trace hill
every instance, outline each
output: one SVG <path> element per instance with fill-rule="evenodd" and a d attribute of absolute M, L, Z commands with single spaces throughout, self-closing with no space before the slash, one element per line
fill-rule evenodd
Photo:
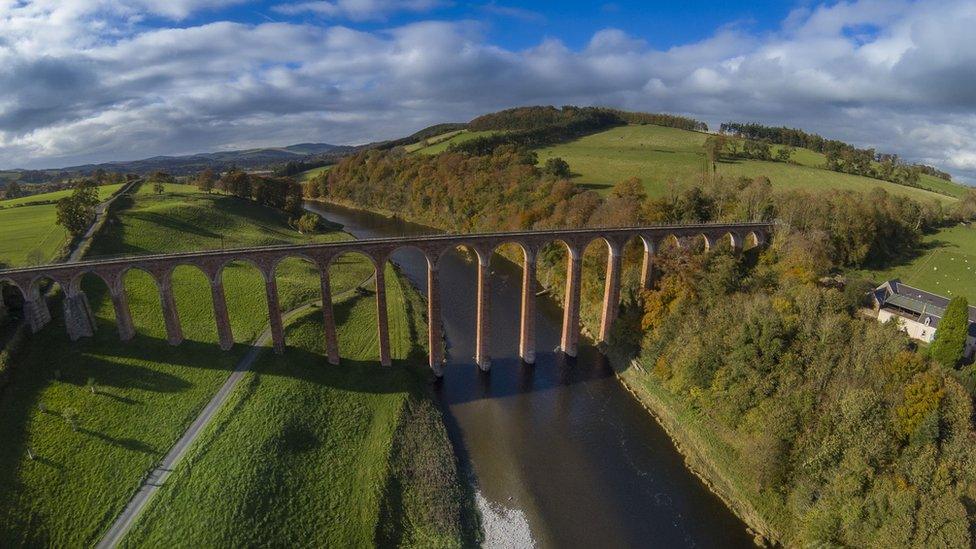
<path fill-rule="evenodd" d="M 684 186 L 700 182 L 706 162 L 703 145 L 710 134 L 653 125 L 626 125 L 536 150 L 541 164 L 550 158 L 558 157 L 568 162 L 576 183 L 602 191 L 629 177 L 637 177 L 642 180 L 648 193 L 653 196 L 660 196 L 668 192 L 669 181 Z M 910 187 L 876 179 L 823 169 L 823 155 L 807 149 L 795 149 L 790 163 L 745 159 L 725 160 L 717 163 L 716 174 L 732 178 L 767 176 L 777 188 L 818 190 L 836 189 L 865 191 L 877 186 L 896 194 L 922 200 L 937 200 L 947 205 L 966 192 L 966 187 L 927 176 L 922 180 L 930 189 Z"/>

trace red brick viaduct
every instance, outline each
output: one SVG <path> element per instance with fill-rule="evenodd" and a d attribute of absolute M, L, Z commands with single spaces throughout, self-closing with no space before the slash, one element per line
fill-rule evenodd
<path fill-rule="evenodd" d="M 521 248 L 524 259 L 521 303 L 520 354 L 525 363 L 535 362 L 536 254 L 546 243 L 561 242 L 568 251 L 566 292 L 564 298 L 561 350 L 569 356 L 576 356 L 580 329 L 580 281 L 583 250 L 594 240 L 604 240 L 609 250 L 599 341 L 606 341 L 619 309 L 622 249 L 631 239 L 638 238 L 645 248 L 640 284 L 650 287 L 654 254 L 663 242 L 671 240 L 679 246 L 697 238 L 708 248 L 724 238 L 738 251 L 749 238 L 754 245 L 763 245 L 775 224 L 767 222 L 704 224 L 487 233 L 481 234 L 415 236 L 358 240 L 332 243 L 276 246 L 101 259 L 0 271 L 0 282 L 11 282 L 23 294 L 25 317 L 35 333 L 52 319 L 40 286 L 46 279 L 59 284 L 64 294 L 63 305 L 66 326 L 71 340 L 91 336 L 96 328 L 92 312 L 81 286 L 82 277 L 89 272 L 101 278 L 107 285 L 115 310 L 117 329 L 122 340 L 131 339 L 135 333 L 123 282 L 126 271 L 137 268 L 149 273 L 158 285 L 168 340 L 174 346 L 182 342 L 183 334 L 172 288 L 173 269 L 184 264 L 201 269 L 210 282 L 220 348 L 229 349 L 234 345 L 221 276 L 223 267 L 233 261 L 249 262 L 258 268 L 264 277 L 274 351 L 281 353 L 286 345 L 275 277 L 276 266 L 286 258 L 297 257 L 309 260 L 319 269 L 328 362 L 338 364 L 339 352 L 332 308 L 329 267 L 334 258 L 348 252 L 364 254 L 374 263 L 380 360 L 384 366 L 391 364 L 384 276 L 383 266 L 397 248 L 416 248 L 425 255 L 428 265 L 428 309 L 431 368 L 440 376 L 443 359 L 438 264 L 443 254 L 462 245 L 474 251 L 478 260 L 476 363 L 485 371 L 489 368 L 490 257 L 498 246 L 511 242 Z"/>

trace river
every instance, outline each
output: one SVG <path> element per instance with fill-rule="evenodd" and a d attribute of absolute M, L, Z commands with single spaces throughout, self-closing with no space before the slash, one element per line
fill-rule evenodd
<path fill-rule="evenodd" d="M 448 346 L 444 377 L 435 387 L 444 409 L 449 432 L 465 474 L 472 479 L 485 522 L 486 546 L 596 547 L 751 547 L 753 542 L 743 523 L 689 471 L 667 434 L 615 378 L 606 360 L 593 347 L 581 346 L 578 358 L 567 360 L 557 351 L 561 324 L 561 310 L 548 299 L 538 299 L 536 365 L 523 365 L 518 357 L 521 268 L 504 261 L 493 262 L 491 285 L 491 371 L 485 375 L 474 365 L 477 266 L 450 252 L 440 262 L 443 327 Z M 431 234 L 433 229 L 368 212 L 311 202 L 306 207 L 339 224 L 357 238 Z M 392 256 L 402 273 L 422 292 L 426 292 L 426 261 L 418 250 L 402 249 Z"/>

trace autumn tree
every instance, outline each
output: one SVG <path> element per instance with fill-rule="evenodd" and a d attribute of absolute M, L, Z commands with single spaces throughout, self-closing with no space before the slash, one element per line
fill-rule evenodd
<path fill-rule="evenodd" d="M 565 178 L 570 176 L 570 166 L 566 161 L 559 157 L 554 157 L 546 160 L 543 172 L 551 176 L 558 178 Z"/>
<path fill-rule="evenodd" d="M 213 170 L 208 168 L 198 174 L 195 180 L 197 187 L 204 192 L 211 193 L 217 178 Z"/>
<path fill-rule="evenodd" d="M 968 302 L 966 298 L 959 296 L 951 299 L 938 325 L 933 343 L 930 348 L 931 357 L 947 368 L 954 368 L 962 361 L 967 337 L 969 320 L 968 313 Z"/>
<path fill-rule="evenodd" d="M 10 199 L 17 198 L 23 196 L 23 192 L 20 186 L 16 181 L 12 181 L 7 185 L 6 190 L 4 195 L 5 199 Z"/>

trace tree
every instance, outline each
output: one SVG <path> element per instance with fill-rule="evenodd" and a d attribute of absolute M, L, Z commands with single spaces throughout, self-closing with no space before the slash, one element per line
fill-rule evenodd
<path fill-rule="evenodd" d="M 560 157 L 554 157 L 546 160 L 543 172 L 556 178 L 565 178 L 570 176 L 570 168 L 568 163 Z"/>
<path fill-rule="evenodd" d="M 304 213 L 298 220 L 296 224 L 298 231 L 302 234 L 310 234 L 316 232 L 319 226 L 319 216 L 313 213 Z"/>
<path fill-rule="evenodd" d="M 213 170 L 208 168 L 198 174 L 195 182 L 199 189 L 204 192 L 211 193 L 217 178 Z"/>
<path fill-rule="evenodd" d="M 11 181 L 7 186 L 6 191 L 4 195 L 5 199 L 10 199 L 17 198 L 23 196 L 23 192 L 20 186 L 16 181 Z"/>
<path fill-rule="evenodd" d="M 153 185 L 153 191 L 157 194 L 161 194 L 165 191 L 165 187 L 162 181 L 156 180 Z"/>
<path fill-rule="evenodd" d="M 968 328 L 968 300 L 964 297 L 954 297 L 950 301 L 938 325 L 933 343 L 930 348 L 930 353 L 933 358 L 947 368 L 955 368 L 963 358 Z"/>
<path fill-rule="evenodd" d="M 56 203 L 57 223 L 65 228 L 74 237 L 81 236 L 95 219 L 95 208 L 99 202 L 96 188 L 93 182 L 89 180 L 84 180 L 78 185 L 70 196 L 61 199 Z"/>

